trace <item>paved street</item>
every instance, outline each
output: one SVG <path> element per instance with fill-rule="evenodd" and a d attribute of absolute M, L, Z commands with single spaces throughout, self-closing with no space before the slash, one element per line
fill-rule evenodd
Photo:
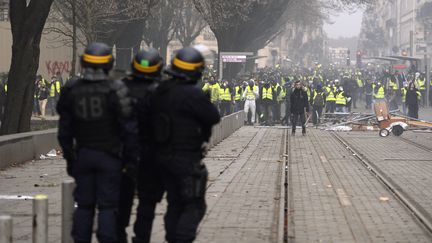
<path fill-rule="evenodd" d="M 430 165 L 432 145 L 430 141 L 432 134 L 407 132 L 400 138 L 392 136 L 382 138 L 375 132 L 352 132 L 335 134 L 325 131 L 310 129 L 305 137 L 298 135 L 293 137 L 281 127 L 243 127 L 211 150 L 205 160 L 210 172 L 207 194 L 208 211 L 200 226 L 197 242 L 280 242 L 286 232 L 288 242 L 430 242 L 432 237 L 426 226 L 420 222 L 415 213 L 385 185 L 354 155 L 358 155 L 370 162 L 391 180 L 415 208 L 428 220 L 432 212 L 431 195 L 432 181 L 430 176 L 432 169 Z M 4 170 L 0 172 L 0 193 L 2 197 L 9 195 L 31 196 L 42 193 L 49 195 L 49 228 L 50 242 L 59 242 L 61 222 L 60 182 L 66 177 L 64 161 L 59 158 L 31 162 Z M 12 214 L 14 218 L 14 242 L 31 242 L 31 200 L 20 200 L 0 199 L 0 213 Z M 166 202 L 158 206 L 153 235 L 153 242 L 164 242 L 163 218 Z M 284 177 L 286 164 L 287 168 L 288 195 L 285 199 Z M 338 140 L 338 136 L 358 153 L 354 153 Z M 283 214 L 285 201 L 288 205 L 287 214 Z M 283 232 L 285 221 L 289 227 Z"/>

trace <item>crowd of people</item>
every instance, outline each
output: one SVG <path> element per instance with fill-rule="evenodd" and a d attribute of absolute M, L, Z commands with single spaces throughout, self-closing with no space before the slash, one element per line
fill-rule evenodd
<path fill-rule="evenodd" d="M 48 115 L 55 116 L 56 114 L 56 105 L 60 95 L 61 87 L 65 84 L 60 73 L 55 74 L 57 75 L 52 76 L 50 80 L 47 80 L 40 75 L 37 75 L 35 79 L 35 87 L 33 103 L 32 115 L 38 117 L 44 118 Z M 0 118 L 2 118 L 4 113 L 6 101 L 6 97 L 8 92 L 8 83 L 7 76 L 6 74 L 1 77 L 0 82 Z"/>
<path fill-rule="evenodd" d="M 343 68 L 337 69 L 331 66 L 324 68 L 319 64 L 311 68 L 296 68 L 284 70 L 277 68 L 266 68 L 260 69 L 256 72 L 231 80 L 223 80 L 219 83 L 211 71 L 203 80 L 203 90 L 210 92 L 211 100 L 219 109 L 222 116 L 241 110 L 251 114 L 245 124 L 255 124 L 256 120 L 260 125 L 269 125 L 280 124 L 287 125 L 294 124 L 303 126 L 309 115 L 314 125 L 318 124 L 323 113 L 346 113 L 351 112 L 353 108 L 360 108 L 360 101 L 364 106 L 365 111 L 373 108 L 373 103 L 383 101 L 387 103 L 390 111 L 400 110 L 404 115 L 418 119 L 419 107 L 426 107 L 426 78 L 424 73 L 416 72 L 405 73 L 397 71 L 360 69 L 352 68 Z M 305 95 L 307 102 L 299 102 Z M 299 113 L 301 124 L 297 124 L 297 119 Z M 432 101 L 432 95 L 428 98 Z"/>

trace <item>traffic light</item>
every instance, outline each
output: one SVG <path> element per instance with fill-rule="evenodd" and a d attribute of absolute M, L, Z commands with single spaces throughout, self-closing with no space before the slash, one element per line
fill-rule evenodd
<path fill-rule="evenodd" d="M 362 66 L 362 53 L 361 51 L 357 51 L 356 60 L 357 68 L 361 68 Z"/>

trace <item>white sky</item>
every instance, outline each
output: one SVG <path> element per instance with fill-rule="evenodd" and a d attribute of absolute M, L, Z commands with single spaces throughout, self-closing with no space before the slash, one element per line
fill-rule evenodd
<path fill-rule="evenodd" d="M 360 10 L 351 14 L 346 12 L 339 15 L 331 17 L 331 22 L 334 22 L 334 24 L 325 24 L 324 29 L 327 34 L 329 38 L 334 38 L 336 39 L 340 37 L 351 37 L 359 35 L 362 21 L 363 10 Z"/>

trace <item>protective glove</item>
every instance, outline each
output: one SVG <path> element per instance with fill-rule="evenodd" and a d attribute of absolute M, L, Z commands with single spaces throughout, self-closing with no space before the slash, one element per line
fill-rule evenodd
<path fill-rule="evenodd" d="M 76 154 L 73 152 L 69 153 L 65 153 L 64 156 L 65 159 L 67 164 L 66 169 L 68 175 L 72 177 L 73 177 L 73 173 L 75 165 L 77 158 Z"/>

